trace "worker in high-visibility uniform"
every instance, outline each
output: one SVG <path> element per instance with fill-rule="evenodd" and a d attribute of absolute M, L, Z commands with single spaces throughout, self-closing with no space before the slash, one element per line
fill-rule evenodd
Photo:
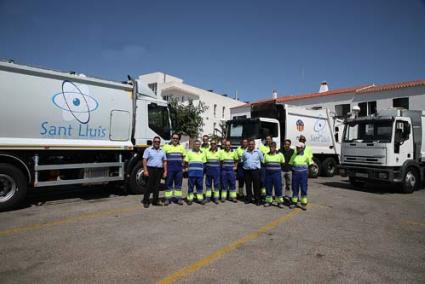
<path fill-rule="evenodd" d="M 291 199 L 291 203 L 290 208 L 295 208 L 297 205 L 299 200 L 301 201 L 301 208 L 305 211 L 308 201 L 307 195 L 308 185 L 308 168 L 312 163 L 312 157 L 304 151 L 305 144 L 300 142 L 296 143 L 296 150 L 291 158 L 289 163 L 292 167 L 292 189 L 293 195 Z M 299 197 L 299 193 L 301 189 L 301 200 Z"/>
<path fill-rule="evenodd" d="M 220 154 L 221 150 L 218 149 L 217 145 L 217 141 L 213 140 L 210 143 L 210 147 L 206 154 L 206 162 L 205 169 L 206 177 L 205 181 L 206 191 L 206 201 L 209 202 L 211 198 L 216 205 L 220 197 L 220 177 L 221 173 L 220 168 Z"/>
<path fill-rule="evenodd" d="M 236 180 L 235 171 L 237 168 L 237 164 L 238 158 L 235 152 L 231 151 L 231 141 L 225 141 L 224 149 L 220 151 L 221 171 L 222 188 L 221 191 L 221 202 L 225 202 L 227 195 L 227 191 L 229 191 L 229 199 L 233 202 L 237 202 L 236 195 Z"/>
<path fill-rule="evenodd" d="M 312 158 L 313 158 L 313 154 L 312 150 L 310 146 L 306 144 L 306 139 L 304 135 L 300 135 L 299 140 L 299 142 L 303 143 L 305 145 L 304 148 L 304 152 Z"/>
<path fill-rule="evenodd" d="M 184 160 L 185 162 L 185 168 L 188 172 L 188 187 L 187 204 L 191 205 L 194 198 L 194 189 L 196 186 L 196 198 L 199 203 L 203 204 L 207 203 L 206 202 L 203 197 L 203 184 L 204 164 L 206 161 L 205 153 L 200 150 L 201 141 L 197 140 L 194 143 L 193 149 L 187 152 Z"/>
<path fill-rule="evenodd" d="M 170 204 L 174 196 L 178 205 L 183 205 L 182 194 L 183 168 L 183 160 L 186 153 L 184 146 L 180 144 L 180 135 L 176 133 L 172 135 L 172 139 L 171 143 L 164 146 L 163 149 L 166 154 L 168 163 L 167 164 L 167 174 L 166 183 L 165 200 L 164 205 L 166 206 Z"/>
<path fill-rule="evenodd" d="M 238 184 L 238 191 L 237 193 L 238 199 L 242 200 L 244 197 L 244 172 L 243 167 L 242 156 L 245 150 L 247 149 L 248 145 L 248 139 L 243 139 L 241 140 L 241 144 L 236 150 L 236 154 L 238 158 L 237 174 Z"/>
<path fill-rule="evenodd" d="M 267 193 L 264 206 L 267 207 L 271 206 L 273 202 L 273 187 L 275 192 L 275 199 L 278 207 L 283 209 L 283 203 L 282 186 L 281 167 L 284 163 L 285 159 L 282 153 L 277 152 L 277 147 L 276 142 L 271 142 L 270 147 L 270 152 L 264 155 L 264 161 L 266 176 L 266 185 Z"/>
<path fill-rule="evenodd" d="M 265 143 L 261 145 L 260 144 L 259 150 L 262 152 L 263 156 L 268 153 L 270 152 L 270 145 L 272 142 L 272 138 L 269 134 L 265 139 Z M 266 195 L 266 189 L 265 180 L 266 174 L 264 164 L 261 168 L 260 172 L 261 176 L 261 189 L 260 193 L 263 199 Z"/>
<path fill-rule="evenodd" d="M 202 139 L 202 143 L 200 148 L 202 152 L 206 153 L 210 148 L 209 140 L 209 136 L 207 135 L 203 135 Z"/>

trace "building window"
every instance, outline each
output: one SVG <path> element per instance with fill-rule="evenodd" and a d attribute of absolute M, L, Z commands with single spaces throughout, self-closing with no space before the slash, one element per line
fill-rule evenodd
<path fill-rule="evenodd" d="M 152 84 L 148 84 L 148 86 L 156 95 L 157 93 L 157 83 L 150 83 Z"/>
<path fill-rule="evenodd" d="M 397 98 L 393 99 L 393 107 L 400 107 L 408 110 L 409 108 L 409 98 L 407 97 L 405 98 Z"/>
<path fill-rule="evenodd" d="M 214 117 L 216 117 L 217 107 L 216 103 L 215 105 L 214 103 L 213 113 Z"/>
<path fill-rule="evenodd" d="M 185 100 L 185 96 L 181 96 L 181 102 L 183 103 Z"/>
<path fill-rule="evenodd" d="M 368 102 L 368 115 L 371 115 L 376 113 L 377 111 L 377 105 L 376 101 L 372 101 Z"/>
<path fill-rule="evenodd" d="M 363 103 L 359 103 L 358 105 L 360 109 L 359 116 L 367 116 L 367 103 L 365 102 L 361 102 Z"/>
<path fill-rule="evenodd" d="M 376 101 L 372 101 L 368 102 L 363 102 L 358 104 L 358 105 L 360 109 L 359 116 L 365 116 L 375 114 L 377 110 L 376 107 L 377 106 Z"/>
<path fill-rule="evenodd" d="M 350 108 L 350 104 L 339 104 L 341 105 L 336 105 L 335 108 L 336 116 L 339 117 L 343 117 L 347 115 L 351 110 Z"/>
<path fill-rule="evenodd" d="M 222 110 L 222 117 L 224 120 L 225 114 L 225 108 L 223 105 Z"/>
<path fill-rule="evenodd" d="M 213 135 L 215 135 L 216 129 L 216 122 L 214 122 L 213 125 Z"/>

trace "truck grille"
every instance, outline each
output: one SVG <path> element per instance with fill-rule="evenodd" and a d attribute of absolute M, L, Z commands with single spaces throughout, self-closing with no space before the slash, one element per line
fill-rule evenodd
<path fill-rule="evenodd" d="M 343 160 L 346 163 L 350 163 L 367 164 L 371 164 L 375 165 L 384 164 L 385 160 L 384 162 L 385 157 L 383 156 L 371 156 L 373 157 L 365 156 L 360 156 L 344 155 Z"/>

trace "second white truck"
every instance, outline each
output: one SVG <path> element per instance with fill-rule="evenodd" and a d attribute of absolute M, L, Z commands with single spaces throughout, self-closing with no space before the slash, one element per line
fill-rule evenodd
<path fill-rule="evenodd" d="M 325 176 L 333 176 L 336 172 L 337 166 L 339 163 L 340 143 L 343 129 L 343 120 L 336 119 L 331 115 L 327 109 L 311 109 L 272 102 L 267 104 L 253 105 L 251 109 L 251 118 L 234 119 L 227 121 L 227 139 L 229 139 L 234 147 L 238 146 L 242 138 L 250 138 L 256 140 L 256 145 L 259 145 L 266 136 L 270 135 L 280 148 L 285 139 L 289 139 L 293 142 L 297 141 L 302 134 L 306 137 L 307 143 L 312 149 L 314 157 L 314 163 L 310 170 L 310 177 Z"/>

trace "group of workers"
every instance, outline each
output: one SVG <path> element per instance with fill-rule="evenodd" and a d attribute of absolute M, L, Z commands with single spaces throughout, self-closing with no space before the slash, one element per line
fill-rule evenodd
<path fill-rule="evenodd" d="M 234 152 L 231 148 L 231 142 L 224 139 L 219 147 L 218 141 L 209 139 L 208 135 L 202 136 L 202 142 L 196 139 L 191 150 L 187 151 L 180 143 L 180 134 L 173 134 L 171 142 L 162 146 L 160 137 L 154 137 L 152 146 L 145 150 L 143 157 L 143 166 L 144 176 L 148 177 L 147 187 L 142 201 L 146 209 L 150 204 L 149 195 L 153 194 L 152 205 L 162 206 L 159 197 L 160 178 L 165 178 L 166 189 L 164 205 L 167 206 L 173 203 L 184 205 L 182 190 L 183 174 L 187 171 L 188 183 L 186 202 L 190 206 L 195 200 L 203 205 L 211 201 L 217 204 L 221 202 L 243 200 L 246 204 L 251 203 L 268 207 L 272 205 L 274 200 L 277 206 L 282 209 L 286 204 L 291 208 L 299 207 L 305 211 L 308 203 L 307 195 L 308 181 L 308 168 L 312 163 L 313 155 L 310 147 L 305 144 L 306 140 L 305 136 L 300 136 L 293 150 L 290 139 L 286 139 L 282 148 L 278 150 L 270 135 L 266 137 L 264 143 L 257 148 L 253 139 L 242 139 L 239 147 Z M 238 181 L 238 190 L 236 190 L 236 181 Z M 206 191 L 203 190 L 204 180 Z M 289 196 L 292 188 L 292 197 Z"/>

